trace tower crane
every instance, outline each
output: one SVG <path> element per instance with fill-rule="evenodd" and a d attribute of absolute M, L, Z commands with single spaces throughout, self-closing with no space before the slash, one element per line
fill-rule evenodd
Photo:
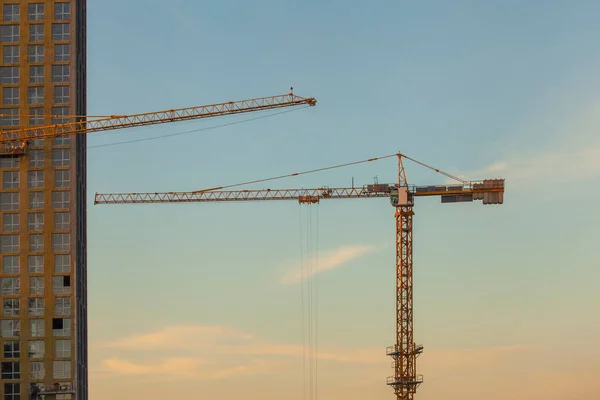
<path fill-rule="evenodd" d="M 302 105 L 315 106 L 317 101 L 313 98 L 306 98 L 298 96 L 292 92 L 288 94 L 264 97 L 245 100 L 152 112 L 128 115 L 112 115 L 108 117 L 93 119 L 78 116 L 80 120 L 57 124 L 35 127 L 30 127 L 0 132 L 0 156 L 21 155 L 25 154 L 30 141 L 73 134 L 87 134 L 96 132 L 191 120 L 244 113 L 272 109 Z"/>
<path fill-rule="evenodd" d="M 387 378 L 387 385 L 393 387 L 397 400 L 413 400 L 417 388 L 423 381 L 423 376 L 416 371 L 416 359 L 423 351 L 423 346 L 415 343 L 413 336 L 413 249 L 412 234 L 413 230 L 414 200 L 418 197 L 439 196 L 442 203 L 472 202 L 479 199 L 484 204 L 502 204 L 504 195 L 504 179 L 488 179 L 481 181 L 466 181 L 434 168 L 400 153 L 391 155 L 288 175 L 203 190 L 188 192 L 127 193 L 96 194 L 94 204 L 190 203 L 195 202 L 217 202 L 295 200 L 302 204 L 316 204 L 322 200 L 374 198 L 388 198 L 395 210 L 396 240 L 396 343 L 386 349 L 386 354 L 393 359 L 394 375 Z M 355 164 L 373 161 L 397 156 L 398 162 L 398 180 L 393 184 L 382 184 L 378 183 L 357 187 L 298 189 L 224 190 L 233 187 L 310 173 Z M 410 160 L 459 182 L 452 185 L 416 186 L 408 184 L 403 163 L 403 158 Z"/>

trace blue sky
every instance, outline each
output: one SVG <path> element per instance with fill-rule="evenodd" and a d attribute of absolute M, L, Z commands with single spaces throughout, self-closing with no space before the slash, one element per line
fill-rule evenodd
<path fill-rule="evenodd" d="M 285 396 L 302 400 L 300 285 L 280 284 L 300 256 L 300 223 L 308 211 L 293 202 L 114 206 L 92 206 L 94 192 L 195 190 L 400 152 L 467 179 L 507 178 L 505 204 L 497 208 L 476 204 L 441 205 L 438 199 L 420 199 L 415 209 L 415 339 L 426 346 L 418 368 L 427 376 L 418 398 L 500 399 L 512 394 L 498 377 L 518 374 L 522 398 L 587 398 L 600 389 L 593 378 L 600 370 L 589 361 L 599 356 L 596 282 L 600 277 L 597 253 L 600 161 L 600 100 L 598 3 L 590 1 L 398 2 L 227 2 L 108 0 L 89 3 L 88 113 L 92 115 L 145 112 L 286 93 L 291 85 L 298 95 L 316 97 L 317 107 L 176 137 L 108 147 L 94 146 L 221 125 L 268 114 L 251 114 L 89 136 L 89 284 L 92 393 L 124 400 L 142 381 L 147 399 L 202 393 L 226 400 L 239 396 L 224 377 L 230 374 L 260 399 Z M 319 337 L 323 354 L 346 354 L 353 362 L 331 356 L 319 365 L 320 398 L 363 398 L 368 394 L 391 398 L 393 392 L 383 384 L 391 369 L 383 351 L 394 341 L 394 227 L 392 207 L 384 200 L 326 201 L 317 207 L 320 262 L 355 253 L 319 276 Z M 347 186 L 354 177 L 357 184 L 396 180 L 395 160 L 390 160 L 269 183 L 269 187 Z M 409 163 L 407 173 L 411 184 L 442 183 L 444 178 Z M 231 349 L 254 354 L 246 366 Z M 467 375 L 478 382 L 465 391 L 462 382 Z M 568 375 L 571 383 L 544 384 Z M 574 349 L 555 356 L 556 346 Z M 271 357 L 274 348 L 288 356 Z"/>

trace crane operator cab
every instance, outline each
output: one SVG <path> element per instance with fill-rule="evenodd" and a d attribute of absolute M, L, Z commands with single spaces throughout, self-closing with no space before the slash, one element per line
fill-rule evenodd
<path fill-rule="evenodd" d="M 408 187 L 393 187 L 390 191 L 390 201 L 393 207 L 397 207 L 408 206 L 413 204 L 412 199 L 412 195 L 410 200 L 409 198 Z"/>

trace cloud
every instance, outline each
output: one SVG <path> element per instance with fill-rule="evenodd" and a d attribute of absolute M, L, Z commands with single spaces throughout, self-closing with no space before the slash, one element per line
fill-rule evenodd
<path fill-rule="evenodd" d="M 160 374 L 162 378 L 179 380 L 183 379 L 208 380 L 220 379 L 234 375 L 268 373 L 273 373 L 279 370 L 281 365 L 288 365 L 301 362 L 305 353 L 303 345 L 294 343 L 277 343 L 258 338 L 253 335 L 230 327 L 181 325 L 169 327 L 159 331 L 128 336 L 98 344 L 97 350 L 102 360 L 98 366 L 91 371 L 98 377 L 109 378 L 130 376 L 149 377 Z M 322 347 L 315 358 L 322 361 L 349 364 L 377 364 L 385 361 L 380 348 L 372 349 L 351 349 L 339 347 Z"/>
<path fill-rule="evenodd" d="M 600 176 L 600 143 L 585 146 L 568 151 L 564 150 L 551 150 L 547 149 L 543 152 L 514 154 L 503 161 L 493 163 L 478 170 L 472 171 L 460 177 L 466 179 L 505 178 L 510 187 L 522 189 L 533 188 L 541 184 L 546 183 L 555 185 L 561 183 L 595 178 Z"/>
<path fill-rule="evenodd" d="M 592 179 L 600 177 L 600 139 L 598 135 L 600 131 L 600 101 L 594 103 L 565 119 L 561 124 L 557 123 L 550 127 L 540 126 L 535 129 L 545 131 L 546 144 L 541 143 L 533 148 L 520 148 L 515 152 L 505 154 L 503 158 L 479 169 L 460 175 L 463 179 L 506 178 L 508 184 L 511 188 L 526 189 L 535 189 L 542 185 L 555 185 L 575 181 Z"/>
<path fill-rule="evenodd" d="M 253 336 L 229 327 L 218 326 L 179 325 L 167 327 L 160 331 L 137 335 L 130 336 L 103 343 L 100 347 L 108 348 L 135 350 L 161 349 L 168 348 L 172 350 L 188 350 L 190 346 L 203 348 L 207 345 L 229 345 L 229 342 L 234 341 L 238 343 L 250 340 Z"/>
<path fill-rule="evenodd" d="M 376 250 L 376 247 L 367 245 L 352 245 L 341 247 L 336 250 L 332 250 L 319 254 L 318 263 L 318 267 L 315 267 L 312 271 L 303 273 L 301 266 L 301 260 L 296 260 L 286 263 L 289 267 L 289 271 L 285 274 L 281 280 L 281 284 L 293 284 L 301 282 L 303 278 L 307 278 L 319 273 L 337 268 L 347 263 Z M 314 258 L 314 254 L 309 256 Z"/>
<path fill-rule="evenodd" d="M 130 352 L 163 351 L 173 352 L 180 351 L 185 353 L 193 351 L 208 355 L 217 354 L 230 354 L 253 356 L 303 357 L 303 346 L 299 344 L 285 344 L 269 342 L 258 338 L 251 334 L 230 327 L 220 326 L 207 326 L 181 325 L 168 327 L 156 332 L 129 336 L 102 343 L 98 347 L 105 349 L 125 350 Z M 378 362 L 368 350 L 349 351 L 341 348 L 321 349 L 318 355 L 319 359 L 332 361 L 365 363 Z M 377 353 L 381 353 L 381 349 L 377 349 Z"/>
<path fill-rule="evenodd" d="M 114 357 L 102 360 L 102 366 L 93 370 L 95 374 L 105 378 L 119 378 L 135 376 L 142 377 L 151 377 L 158 376 L 162 380 L 216 380 L 252 374 L 268 373 L 272 370 L 266 360 L 239 360 L 226 362 L 217 360 L 209 361 L 195 357 L 176 357 L 160 359 L 156 362 L 145 363 L 139 362 L 133 362 Z"/>
<path fill-rule="evenodd" d="M 155 387 L 154 398 L 162 398 L 170 393 L 173 387 L 190 387 L 205 392 L 211 388 L 224 398 L 233 398 L 226 384 L 234 378 L 248 390 L 272 398 L 281 397 L 290 385 L 302 382 L 304 348 L 302 344 L 271 341 L 233 327 L 218 326 L 180 325 L 112 340 L 92 347 L 92 358 L 101 360 L 90 369 L 91 378 L 103 386 L 136 384 Z M 596 361 L 600 354 L 598 349 L 561 349 L 513 345 L 500 347 L 458 348 L 427 348 L 418 361 L 418 373 L 424 374 L 426 382 L 419 390 L 423 398 L 435 398 L 443 395 L 447 398 L 480 398 L 486 394 L 490 400 L 504 399 L 517 391 L 532 399 L 556 400 L 568 397 L 574 382 L 578 389 L 577 398 L 584 398 L 599 389 L 594 379 L 600 371 Z M 351 386 L 363 396 L 377 392 L 383 396 L 390 389 L 385 386 L 385 377 L 391 375 L 390 360 L 380 347 L 356 347 L 324 344 L 319 347 L 319 380 L 322 393 L 337 394 L 341 388 Z M 506 381 L 514 381 L 516 386 L 506 386 Z"/>

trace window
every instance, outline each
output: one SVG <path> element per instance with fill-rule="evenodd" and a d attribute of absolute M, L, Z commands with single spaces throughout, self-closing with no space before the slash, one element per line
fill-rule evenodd
<path fill-rule="evenodd" d="M 58 315 L 70 315 L 71 311 L 71 301 L 70 297 L 56 297 L 55 300 L 55 314 Z"/>
<path fill-rule="evenodd" d="M 29 166 L 33 168 L 39 167 L 43 167 L 44 165 L 44 151 L 42 150 L 29 150 Z M 35 109 L 38 110 L 43 110 L 41 109 Z M 33 109 L 29 111 L 33 111 Z M 42 122 L 43 124 L 43 119 Z"/>
<path fill-rule="evenodd" d="M 44 100 L 44 87 L 29 87 L 28 90 L 28 104 L 43 104 Z"/>
<path fill-rule="evenodd" d="M 66 44 L 56 44 L 54 47 L 55 50 L 54 55 L 54 61 L 57 62 L 65 62 L 70 61 L 70 45 Z"/>
<path fill-rule="evenodd" d="M 19 126 L 20 122 L 19 113 L 19 108 L 13 108 L 9 109 L 5 108 L 0 109 L 0 114 L 6 114 L 0 117 L 0 126 L 6 127 L 10 126 L 12 127 Z"/>
<path fill-rule="evenodd" d="M 5 253 L 19 253 L 19 235 L 4 235 L 0 237 L 0 252 Z"/>
<path fill-rule="evenodd" d="M 6 45 L 8 46 L 4 46 L 3 59 L 4 64 L 17 63 L 19 62 L 20 55 L 19 46 L 11 45 Z"/>
<path fill-rule="evenodd" d="M 70 184 L 70 179 L 69 170 L 55 170 L 54 173 L 54 186 L 57 188 L 69 188 Z"/>
<path fill-rule="evenodd" d="M 66 212 L 58 212 L 54 214 L 54 230 L 69 230 L 70 226 L 70 214 Z"/>
<path fill-rule="evenodd" d="M 57 254 L 55 255 L 54 256 L 54 272 L 59 273 L 69 273 L 71 269 L 70 266 L 70 255 L 66 254 Z"/>
<path fill-rule="evenodd" d="M 6 211 L 9 210 L 18 210 L 19 206 L 19 193 L 0 193 L 0 210 Z"/>
<path fill-rule="evenodd" d="M 70 19 L 70 3 L 60 2 L 62 3 L 55 3 L 54 12 L 54 19 L 59 20 L 66 20 Z"/>
<path fill-rule="evenodd" d="M 9 317 L 19 316 L 20 314 L 20 304 L 19 299 L 11 298 L 9 299 L 3 299 L 3 315 Z"/>
<path fill-rule="evenodd" d="M 69 339 L 62 339 L 60 340 L 56 340 L 55 343 L 55 357 L 60 358 L 69 358 L 71 355 L 71 340 Z"/>
<path fill-rule="evenodd" d="M 34 171 L 28 171 L 28 188 L 33 189 L 40 189 L 44 187 L 44 171 L 32 170 Z"/>
<path fill-rule="evenodd" d="M 69 251 L 70 249 L 70 238 L 69 234 L 59 233 L 61 234 L 52 234 L 52 251 Z"/>
<path fill-rule="evenodd" d="M 29 45 L 28 48 L 28 60 L 30 63 L 43 62 L 44 60 L 44 46 L 42 45 Z"/>
<path fill-rule="evenodd" d="M 44 320 L 42 319 L 30 319 L 30 335 L 33 337 L 44 337 L 45 335 L 45 327 Z"/>
<path fill-rule="evenodd" d="M 31 234 L 30 236 L 29 234 L 29 239 L 30 251 L 33 252 L 42 252 L 44 249 L 44 239 L 42 234 Z"/>
<path fill-rule="evenodd" d="M 19 68 L 15 66 L 2 66 L 0 69 L 0 83 L 5 84 L 19 84 Z"/>
<path fill-rule="evenodd" d="M 30 294 L 33 295 L 43 295 L 44 293 L 44 278 L 42 277 L 31 277 L 29 278 L 30 284 Z"/>
<path fill-rule="evenodd" d="M 53 288 L 53 294 L 66 294 L 70 293 L 70 276 L 53 276 L 52 280 Z"/>
<path fill-rule="evenodd" d="M 20 363 L 18 362 L 2 362 L 1 365 L 1 377 L 3 380 L 5 379 L 9 380 L 20 379 L 21 375 L 20 374 Z"/>
<path fill-rule="evenodd" d="M 20 394 L 21 386 L 20 388 L 20 383 L 5 383 L 4 386 L 4 400 L 20 400 L 21 398 Z"/>
<path fill-rule="evenodd" d="M 4 350 L 3 354 L 5 359 L 9 359 L 20 358 L 20 342 L 18 341 L 5 341 L 4 344 Z"/>
<path fill-rule="evenodd" d="M 53 379 L 70 379 L 71 377 L 71 365 L 70 361 L 53 361 Z"/>
<path fill-rule="evenodd" d="M 70 162 L 70 154 L 68 149 L 52 149 L 52 166 L 56 167 L 63 166 L 69 166 Z"/>
<path fill-rule="evenodd" d="M 18 295 L 20 292 L 20 278 L 16 277 L 5 277 L 0 279 L 0 295 Z"/>
<path fill-rule="evenodd" d="M 19 157 L 13 157 L 15 156 L 11 157 L 1 157 L 0 160 L 0 168 L 19 168 L 20 163 L 19 161 Z"/>
<path fill-rule="evenodd" d="M 44 25 L 42 24 L 31 24 L 30 27 L 30 41 L 33 42 L 40 42 L 44 41 Z"/>
<path fill-rule="evenodd" d="M 13 214 L 15 213 L 8 214 L 6 212 L 3 216 L 3 232 L 7 233 L 10 232 L 18 232 L 19 230 L 19 214 Z"/>
<path fill-rule="evenodd" d="M 38 125 L 44 125 L 44 115 L 43 117 L 44 112 L 42 108 L 30 108 L 29 114 L 31 114 L 29 118 L 29 122 L 31 126 Z M 36 166 L 43 167 L 43 152 L 39 150 L 29 150 L 30 158 L 30 166 Z M 41 161 L 40 165 L 31 165 L 32 156 L 32 152 L 34 151 L 41 155 Z M 40 144 L 31 144 L 34 145 L 42 145 Z"/>
<path fill-rule="evenodd" d="M 28 301 L 28 312 L 29 316 L 43 316 L 44 314 L 44 298 L 38 297 L 34 298 L 29 298 Z"/>
<path fill-rule="evenodd" d="M 54 89 L 54 102 L 57 103 L 68 103 L 70 98 L 70 87 L 68 86 L 55 86 Z"/>
<path fill-rule="evenodd" d="M 71 318 L 53 318 L 52 321 L 53 336 L 64 336 L 69 337 L 71 330 Z"/>
<path fill-rule="evenodd" d="M 43 66 L 39 66 L 33 65 L 34 66 L 30 66 L 30 78 L 29 82 L 32 84 L 37 84 L 44 83 L 44 68 Z M 42 92 L 43 94 L 43 89 Z"/>
<path fill-rule="evenodd" d="M 28 230 L 31 231 L 42 231 L 44 227 L 44 214 L 42 213 L 29 213 L 28 216 Z"/>
<path fill-rule="evenodd" d="M 52 68 L 52 82 L 55 83 L 62 83 L 69 82 L 70 74 L 70 69 L 69 65 L 53 65 Z"/>
<path fill-rule="evenodd" d="M 45 355 L 45 342 L 40 340 L 36 340 L 34 341 L 29 341 L 28 344 L 28 348 L 29 358 L 43 358 Z"/>
<path fill-rule="evenodd" d="M 70 39 L 70 24 L 68 23 L 54 23 L 56 24 L 52 24 L 52 40 L 55 41 L 65 41 Z"/>
<path fill-rule="evenodd" d="M 44 18 L 44 4 L 39 3 L 35 3 L 33 4 L 29 4 L 28 7 L 28 17 L 30 21 L 43 20 Z"/>
<path fill-rule="evenodd" d="M 19 25 L 2 25 L 0 28 L 0 41 L 3 42 L 7 43 L 12 42 L 19 42 L 19 36 L 20 32 Z"/>
<path fill-rule="evenodd" d="M 57 124 L 62 123 L 69 122 L 69 118 L 67 117 L 69 114 L 69 107 L 53 107 L 52 110 L 52 124 Z"/>
<path fill-rule="evenodd" d="M 32 210 L 43 209 L 44 203 L 44 193 L 42 192 L 30 192 L 30 201 L 29 208 Z"/>
<path fill-rule="evenodd" d="M 17 171 L 4 171 L 3 174 L 3 189 L 18 189 L 19 187 L 19 172 Z"/>
<path fill-rule="evenodd" d="M 40 147 L 44 145 L 45 141 L 44 139 L 34 139 L 30 141 L 30 146 Z M 36 131 L 34 131 L 32 132 L 33 136 L 37 136 L 38 132 Z M 42 118 L 44 117 L 39 117 Z"/>
<path fill-rule="evenodd" d="M 8 275 L 11 274 L 19 274 L 20 272 L 20 261 L 19 256 L 4 256 L 3 259 L 3 273 Z"/>
<path fill-rule="evenodd" d="M 3 104 L 6 105 L 18 105 L 19 103 L 19 88 L 17 87 L 4 87 L 3 90 Z"/>
<path fill-rule="evenodd" d="M 32 255 L 28 256 L 28 272 L 31 273 L 43 273 L 44 271 L 44 257 L 41 255 Z M 43 280 L 42 282 L 42 289 L 43 287 Z"/>
<path fill-rule="evenodd" d="M 70 141 L 69 136 L 67 135 L 63 135 L 59 136 L 55 136 L 54 139 L 54 145 L 57 146 L 64 146 L 69 145 Z"/>
<path fill-rule="evenodd" d="M 31 362 L 30 365 L 30 378 L 33 380 L 40 380 L 44 379 L 45 375 L 45 369 L 44 362 L 38 362 L 40 361 L 36 362 Z"/>
<path fill-rule="evenodd" d="M 56 209 L 65 209 L 69 208 L 69 192 L 65 191 L 53 191 L 52 194 L 52 207 Z"/>
<path fill-rule="evenodd" d="M 2 19 L 6 22 L 18 22 L 20 19 L 19 8 L 19 4 L 5 4 L 3 8 L 3 12 L 4 18 Z"/>
<path fill-rule="evenodd" d="M 0 320 L 0 337 L 5 338 L 12 337 L 16 337 L 20 336 L 20 320 Z"/>

